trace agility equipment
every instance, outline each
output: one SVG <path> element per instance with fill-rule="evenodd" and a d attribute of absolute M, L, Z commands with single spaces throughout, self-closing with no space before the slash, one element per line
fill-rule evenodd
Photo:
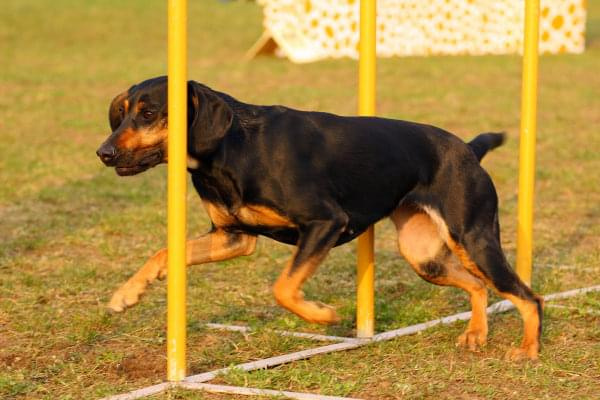
<path fill-rule="evenodd" d="M 229 369 L 210 372 L 186 378 L 186 223 L 187 87 L 187 0 L 168 0 L 168 73 L 169 77 L 168 208 L 168 281 L 167 378 L 169 382 L 109 398 L 112 399 L 134 399 L 162 392 L 174 386 L 232 393 L 269 395 L 276 394 L 299 399 L 334 399 L 328 396 L 209 385 L 204 383 Z M 538 24 L 540 12 L 539 0 L 527 0 L 525 16 L 525 44 L 523 68 L 522 112 L 519 193 L 519 209 L 518 272 L 528 284 L 531 278 L 532 212 L 537 90 Z M 374 335 L 374 302 L 373 289 L 374 277 L 373 228 L 359 238 L 358 255 L 357 333 L 360 339 L 321 337 L 317 339 L 339 341 L 339 343 L 240 365 L 236 367 L 248 370 L 267 367 L 330 352 L 355 348 L 370 343 L 417 332 L 436 325 L 470 318 L 470 312 L 462 313 L 417 325 Z M 376 9 L 375 0 L 362 0 L 360 6 L 359 115 L 375 115 L 375 83 L 376 33 L 382 29 L 376 22 Z M 580 3 L 571 1 L 566 9 L 575 18 L 581 18 L 584 8 Z M 489 313 L 504 311 L 513 307 L 508 302 L 501 302 L 487 309 Z M 599 289 L 594 287 L 547 297 L 546 299 L 561 298 Z M 307 1 L 304 6 L 320 3 L 315 0 Z M 450 0 L 445 3 L 453 4 L 459 0 Z M 383 5 L 392 1 L 380 0 Z M 348 0 L 348 4 L 356 4 L 354 0 Z"/>
<path fill-rule="evenodd" d="M 377 37 L 377 55 L 381 57 L 401 56 L 511 54 L 519 53 L 523 50 L 525 12 L 524 0 L 379 0 L 376 25 Z M 247 58 L 252 58 L 259 54 L 274 53 L 284 56 L 297 63 L 310 62 L 326 58 L 359 57 L 358 31 L 359 27 L 359 0 L 259 0 L 263 8 L 263 34 L 247 53 Z M 539 49 L 542 54 L 581 53 L 585 48 L 585 33 L 586 5 L 585 0 L 543 0 L 540 17 L 541 37 Z"/>
<path fill-rule="evenodd" d="M 167 373 L 169 381 L 180 381 L 186 377 L 186 211 L 187 177 L 186 161 L 187 157 L 187 0 L 168 0 L 168 123 L 169 129 L 168 146 L 168 252 L 167 301 L 168 305 L 167 316 Z"/>

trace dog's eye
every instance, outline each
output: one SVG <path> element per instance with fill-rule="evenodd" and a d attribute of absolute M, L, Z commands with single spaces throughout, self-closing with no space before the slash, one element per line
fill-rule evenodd
<path fill-rule="evenodd" d="M 142 114 L 145 119 L 149 119 L 153 117 L 154 116 L 154 112 L 147 110 L 146 110 L 142 112 Z"/>

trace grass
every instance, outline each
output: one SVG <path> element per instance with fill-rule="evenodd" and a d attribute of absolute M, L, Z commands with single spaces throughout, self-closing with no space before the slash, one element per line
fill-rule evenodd
<path fill-rule="evenodd" d="M 163 381 L 165 374 L 165 284 L 154 284 L 138 306 L 121 315 L 108 314 L 105 306 L 113 291 L 165 242 L 165 167 L 123 180 L 101 166 L 93 152 L 109 132 L 105 113 L 112 97 L 133 83 L 166 72 L 165 6 L 163 1 L 69 0 L 6 0 L 0 11 L 0 136 L 0 397 L 8 399 L 92 399 Z M 559 303 L 571 308 L 547 308 L 541 361 L 537 363 L 511 364 L 501 359 L 507 347 L 520 341 L 521 322 L 514 312 L 492 317 L 489 346 L 478 354 L 455 349 L 453 340 L 465 328 L 463 323 L 435 328 L 420 334 L 347 352 L 322 356 L 266 371 L 232 373 L 217 379 L 223 383 L 376 399 L 409 398 L 595 398 L 600 391 L 600 295 L 592 294 Z M 597 131 L 600 124 L 600 4 L 589 1 L 588 48 L 584 55 L 545 56 L 541 58 L 536 195 L 534 290 L 544 294 L 598 283 L 600 256 L 600 136 Z M 253 256 L 189 269 L 189 373 L 198 373 L 242 362 L 311 347 L 315 343 L 269 334 L 271 327 L 352 336 L 354 325 L 354 246 L 336 248 L 305 287 L 307 296 L 335 305 L 344 319 L 339 326 L 323 327 L 307 324 L 276 306 L 269 289 L 291 252 L 291 248 L 262 239 Z M 500 197 L 503 244 L 511 261 L 515 251 L 520 73 L 520 57 L 513 56 L 380 59 L 378 66 L 378 111 L 380 115 L 426 122 L 444 127 L 466 139 L 483 130 L 508 130 L 509 142 L 483 161 L 497 186 Z M 261 58 L 246 64 L 239 62 L 243 53 L 261 33 L 260 10 L 253 2 L 190 1 L 190 77 L 250 102 L 354 114 L 356 107 L 356 63 L 350 60 L 334 60 L 298 66 L 281 59 Z M 418 279 L 396 253 L 392 226 L 386 221 L 377 225 L 377 329 L 383 331 L 468 309 L 467 296 L 454 289 L 434 287 Z M 195 193 L 189 192 L 189 234 L 194 236 L 208 229 L 208 220 Z M 246 335 L 205 330 L 204 322 L 239 323 L 253 326 L 257 331 Z M 235 397 L 177 390 L 153 398 L 230 399 Z"/>

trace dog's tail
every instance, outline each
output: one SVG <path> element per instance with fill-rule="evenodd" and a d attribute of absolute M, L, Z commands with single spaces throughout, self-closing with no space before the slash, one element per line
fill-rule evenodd
<path fill-rule="evenodd" d="M 480 162 L 489 151 L 501 146 L 505 142 L 506 136 L 506 132 L 502 132 L 498 133 L 484 133 L 480 134 L 468 143 L 471 148 Z"/>

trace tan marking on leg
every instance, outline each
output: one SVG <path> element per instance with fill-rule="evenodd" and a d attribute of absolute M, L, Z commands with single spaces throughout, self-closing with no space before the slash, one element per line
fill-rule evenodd
<path fill-rule="evenodd" d="M 128 106 L 129 102 L 125 99 L 128 97 L 129 93 L 127 90 L 114 98 L 111 102 L 109 109 L 109 119 L 112 131 L 114 132 L 118 128 L 122 121 L 123 116 L 127 111 Z M 123 107 L 123 111 L 119 110 L 121 105 Z"/>
<path fill-rule="evenodd" d="M 120 312 L 138 302 L 140 297 L 144 292 L 149 283 L 162 276 L 162 271 L 166 270 L 167 258 L 167 253 L 166 249 L 161 249 L 146 262 L 143 267 L 139 270 L 124 284 L 113 294 L 108 307 L 115 312 Z"/>
<path fill-rule="evenodd" d="M 304 300 L 303 294 L 300 289 L 302 284 L 312 275 L 326 254 L 315 256 L 295 268 L 292 273 L 292 268 L 294 257 L 287 265 L 274 285 L 273 290 L 275 298 L 281 306 L 292 312 L 309 322 L 324 324 L 330 324 L 338 322 L 340 320 L 333 308 L 325 304 Z"/>
<path fill-rule="evenodd" d="M 255 248 L 257 237 L 244 234 L 231 234 L 218 230 L 208 235 L 210 240 L 195 240 L 193 244 L 187 247 L 187 259 L 186 261 L 188 265 L 194 265 L 224 260 L 240 256 L 246 256 L 252 254 Z"/>
<path fill-rule="evenodd" d="M 488 303 L 487 290 L 483 282 L 464 271 L 469 276 L 478 283 L 473 285 L 468 279 L 452 285 L 462 288 L 468 292 L 470 297 L 472 316 L 464 333 L 459 336 L 457 340 L 457 345 L 467 347 L 470 351 L 475 351 L 478 346 L 485 346 L 487 342 L 488 326 L 487 314 L 486 311 Z"/>
<path fill-rule="evenodd" d="M 424 206 L 423 210 L 430 218 L 433 223 L 437 228 L 440 237 L 443 241 L 447 243 L 450 239 L 449 230 L 446 223 L 440 214 L 434 209 L 430 207 Z"/>
<path fill-rule="evenodd" d="M 453 240 L 449 238 L 448 242 L 448 246 L 452 251 L 458 258 L 463 266 L 472 274 L 476 277 L 480 279 L 493 288 L 494 286 L 490 281 L 473 261 L 464 247 Z"/>
<path fill-rule="evenodd" d="M 231 234 L 218 230 L 194 240 L 188 241 L 186 245 L 186 265 L 193 265 L 224 260 L 252 253 L 255 247 L 256 236 L 237 234 L 237 240 L 232 240 Z M 149 284 L 157 279 L 164 279 L 167 273 L 167 249 L 162 249 L 149 259 L 142 268 L 115 292 L 108 306 L 114 311 L 119 312 L 137 303 Z"/>
<path fill-rule="evenodd" d="M 487 342 L 488 326 L 487 315 L 486 311 L 488 303 L 487 290 L 484 283 L 479 279 L 468 272 L 453 255 L 450 255 L 444 264 L 447 275 L 434 278 L 431 282 L 439 285 L 452 286 L 463 289 L 469 294 L 471 306 L 472 315 L 465 332 L 458 337 L 457 342 L 457 346 L 463 346 L 472 351 L 476 351 L 478 346 L 485 346 Z M 412 266 L 419 274 L 418 268 Z"/>
<path fill-rule="evenodd" d="M 488 327 L 486 310 L 487 306 L 487 292 L 484 282 L 467 271 L 456 257 L 448 251 L 441 235 L 448 232 L 445 223 L 433 221 L 430 214 L 414 206 L 404 205 L 392 212 L 391 218 L 396 226 L 398 233 L 398 243 L 400 252 L 409 263 L 415 272 L 426 280 L 439 285 L 458 287 L 468 292 L 470 297 L 472 312 L 472 317 L 465 332 L 458 339 L 458 344 L 467 347 L 471 350 L 476 350 L 477 346 L 482 346 L 486 344 L 487 340 Z M 432 278 L 422 269 L 422 265 L 433 260 L 445 266 L 445 275 Z"/>
<path fill-rule="evenodd" d="M 237 223 L 236 218 L 224 207 L 218 204 L 209 202 L 203 199 L 203 204 L 213 224 L 218 227 L 224 227 L 233 225 Z"/>
<path fill-rule="evenodd" d="M 444 245 L 437 228 L 428 215 L 424 212 L 415 207 L 407 206 L 400 206 L 390 216 L 396 227 L 398 235 L 398 244 L 401 254 L 408 260 L 411 265 L 415 265 L 432 260 L 439 252 Z"/>
<path fill-rule="evenodd" d="M 539 340 L 540 318 L 537 305 L 535 302 L 530 302 L 508 293 L 499 293 L 499 295 L 512 302 L 520 312 L 524 322 L 524 333 L 522 342 L 520 347 L 511 349 L 506 353 L 506 358 L 514 361 L 528 358 L 532 360 L 537 360 L 540 347 Z"/>
<path fill-rule="evenodd" d="M 458 344 L 467 347 L 472 350 L 476 343 L 481 345 L 485 345 L 488 331 L 487 314 L 487 294 L 486 285 L 494 288 L 494 286 L 490 281 L 480 270 L 476 264 L 472 261 L 465 248 L 457 243 L 453 240 L 449 238 L 448 244 L 454 256 L 458 258 L 460 264 L 469 275 L 471 275 L 473 281 L 478 282 L 470 289 L 464 289 L 469 291 L 471 297 L 472 313 L 472 318 L 466 330 L 458 339 Z"/>
<path fill-rule="evenodd" d="M 294 227 L 297 226 L 286 217 L 281 214 L 277 211 L 265 206 L 259 205 L 245 205 L 236 212 L 236 217 L 245 224 L 250 225 L 275 226 Z"/>
<path fill-rule="evenodd" d="M 524 323 L 524 334 L 522 343 L 520 348 L 512 349 L 507 353 L 507 358 L 514 360 L 526 358 L 534 360 L 538 359 L 539 345 L 539 336 L 540 318 L 536 303 L 527 301 L 509 293 L 499 292 L 491 280 L 486 277 L 472 260 L 465 248 L 454 241 L 450 240 L 449 244 L 454 254 L 458 257 L 465 268 L 472 274 L 480 279 L 495 290 L 500 296 L 512 302 L 519 311 Z"/>

